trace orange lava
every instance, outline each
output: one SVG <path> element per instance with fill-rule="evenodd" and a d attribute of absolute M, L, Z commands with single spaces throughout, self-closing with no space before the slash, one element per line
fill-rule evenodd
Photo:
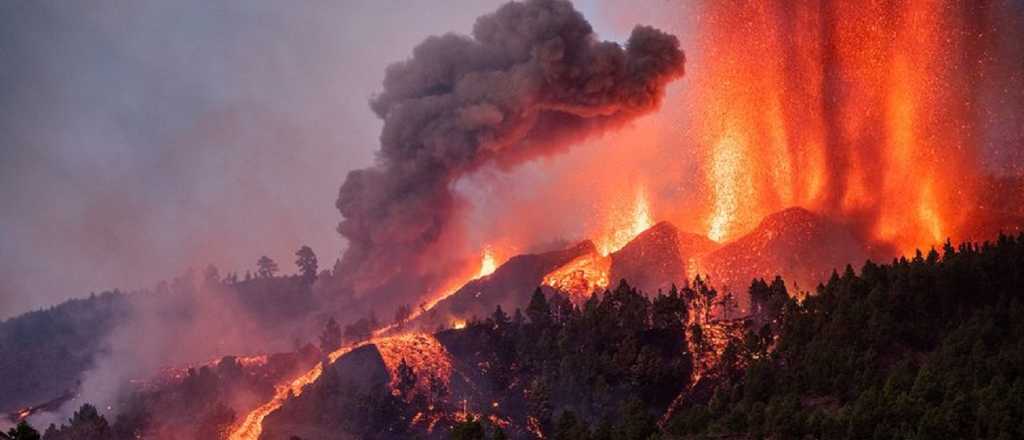
<path fill-rule="evenodd" d="M 988 61 L 983 55 L 987 29 L 977 30 L 972 14 L 949 2 L 868 0 L 864 2 L 757 0 L 733 2 L 708 2 L 698 42 L 700 56 L 691 77 L 697 96 L 696 132 L 705 152 L 704 171 L 709 198 L 704 216 L 707 235 L 717 241 L 729 240 L 751 229 L 763 216 L 795 205 L 845 219 L 859 227 L 867 237 L 894 244 L 901 252 L 932 245 L 964 234 L 965 213 L 975 204 L 978 124 L 972 102 L 982 81 L 975 77 Z"/>
<path fill-rule="evenodd" d="M 342 348 L 330 354 L 329 358 L 330 364 L 355 349 L 363 346 L 372 344 L 376 346 L 382 357 L 394 384 L 397 380 L 397 368 L 402 358 L 418 374 L 417 388 L 428 389 L 430 377 L 434 376 L 448 385 L 452 370 L 450 357 L 444 348 L 433 336 L 417 333 L 376 339 Z M 260 437 L 263 427 L 262 423 L 266 416 L 280 408 L 290 396 L 300 396 L 306 386 L 316 381 L 323 372 L 323 365 L 319 363 L 312 369 L 298 377 L 278 386 L 272 399 L 247 414 L 243 421 L 229 436 L 229 440 L 256 440 Z"/>
<path fill-rule="evenodd" d="M 593 253 L 589 253 L 580 256 L 553 271 L 544 277 L 542 284 L 553 288 L 569 295 L 573 302 L 580 303 L 588 299 L 593 291 L 607 288 L 609 284 L 609 275 L 611 263 L 610 257 Z"/>
<path fill-rule="evenodd" d="M 258 440 L 262 432 L 262 423 L 266 416 L 280 408 L 290 396 L 299 396 L 304 391 L 304 387 L 316 381 L 322 373 L 322 364 L 318 363 L 311 370 L 285 384 L 278 385 L 275 390 L 275 394 L 271 400 L 250 412 L 243 421 L 229 436 L 228 440 Z M 368 344 L 367 342 L 341 348 L 329 355 L 330 362 L 333 362 L 342 356 L 361 346 Z"/>
<path fill-rule="evenodd" d="M 416 333 L 384 338 L 372 342 L 377 348 L 387 368 L 392 381 L 392 390 L 398 383 L 398 367 L 403 360 L 411 367 L 417 376 L 415 388 L 425 395 L 429 394 L 430 380 L 431 376 L 442 381 L 447 386 L 450 382 L 452 368 L 451 357 L 441 343 L 431 335 L 423 333 Z"/>

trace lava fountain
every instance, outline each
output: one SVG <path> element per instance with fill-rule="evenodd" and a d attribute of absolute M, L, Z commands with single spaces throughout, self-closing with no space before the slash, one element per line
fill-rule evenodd
<path fill-rule="evenodd" d="M 707 3 L 691 75 L 700 111 L 693 115 L 699 144 L 703 146 L 709 202 L 705 211 L 707 236 L 722 242 L 745 232 L 766 215 L 794 205 L 844 219 L 858 228 L 866 238 L 892 243 L 902 251 L 964 237 L 963 225 L 975 202 L 981 139 L 990 123 L 980 100 L 985 91 L 1006 89 L 1008 64 L 995 59 L 998 32 L 1019 32 L 998 23 L 999 6 L 990 2 L 921 1 L 894 2 L 875 0 L 860 2 L 763 0 Z"/>

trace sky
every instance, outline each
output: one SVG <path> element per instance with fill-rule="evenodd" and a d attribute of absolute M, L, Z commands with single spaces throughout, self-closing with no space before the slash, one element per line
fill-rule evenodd
<path fill-rule="evenodd" d="M 410 0 L 321 2 L 156 0 L 9 0 L 0 6 L 0 319 L 108 289 L 134 290 L 213 263 L 223 272 L 252 270 L 261 254 L 278 260 L 284 272 L 294 272 L 294 250 L 307 243 L 319 254 L 322 267 L 329 267 L 345 248 L 335 229 L 340 217 L 333 204 L 347 171 L 371 165 L 381 125 L 366 103 L 380 87 L 386 65 L 407 58 L 412 48 L 426 36 L 448 32 L 468 33 L 476 17 L 494 10 L 502 1 L 480 0 Z M 681 4 L 670 0 L 650 0 L 648 7 L 626 7 L 609 0 L 586 0 L 576 4 L 603 38 L 622 41 L 635 23 L 646 23 L 678 31 L 680 23 L 659 12 L 662 6 Z"/>

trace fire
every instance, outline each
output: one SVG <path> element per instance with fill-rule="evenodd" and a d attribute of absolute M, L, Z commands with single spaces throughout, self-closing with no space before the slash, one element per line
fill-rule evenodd
<path fill-rule="evenodd" d="M 300 396 L 306 386 L 316 381 L 322 373 L 323 364 L 319 363 L 307 372 L 285 384 L 278 385 L 275 389 L 275 393 L 271 400 L 250 412 L 239 426 L 228 436 L 229 440 L 258 440 L 262 432 L 262 423 L 266 416 L 280 408 L 290 396 Z M 344 347 L 329 354 L 329 359 L 331 363 L 355 349 L 368 343 L 361 343 L 355 345 Z"/>
<path fill-rule="evenodd" d="M 477 279 L 491 274 L 495 271 L 497 267 L 497 263 L 492 251 L 489 247 L 485 249 L 483 255 L 481 259 L 480 269 L 477 275 Z"/>
<path fill-rule="evenodd" d="M 392 384 L 396 383 L 396 370 L 402 359 L 418 373 L 417 388 L 428 389 L 430 374 L 448 384 L 452 370 L 450 356 L 441 344 L 432 336 L 418 333 L 391 337 L 379 338 L 345 347 L 328 354 L 329 364 L 355 349 L 372 344 L 377 347 L 392 379 Z M 229 440 L 258 440 L 262 432 L 265 417 L 280 408 L 290 396 L 300 396 L 306 386 L 315 382 L 323 372 L 323 363 L 319 363 L 310 370 L 289 382 L 277 386 L 272 399 L 247 414 L 243 421 L 229 436 Z"/>
<path fill-rule="evenodd" d="M 431 376 L 442 381 L 447 387 L 452 373 L 451 357 L 440 342 L 432 336 L 424 333 L 416 333 L 380 339 L 373 342 L 377 348 L 387 368 L 392 381 L 392 388 L 395 390 L 399 381 L 398 368 L 403 359 L 409 367 L 411 367 L 417 376 L 415 388 L 425 395 L 429 393 Z"/>
<path fill-rule="evenodd" d="M 745 159 L 742 149 L 745 141 L 733 132 L 727 132 L 714 148 L 710 172 L 715 196 L 713 211 L 708 232 L 708 237 L 716 241 L 721 241 L 727 237 L 739 214 L 738 210 L 741 199 L 751 195 L 742 193 L 745 187 L 748 191 L 751 187 L 748 182 L 741 182 L 745 165 Z"/>
<path fill-rule="evenodd" d="M 598 247 L 602 255 L 606 256 L 620 249 L 638 235 L 653 225 L 647 198 L 644 186 L 639 186 L 631 208 L 621 213 L 613 212 L 608 215 L 606 220 L 610 222 L 610 229 L 602 239 L 598 240 Z"/>
<path fill-rule="evenodd" d="M 745 233 L 766 215 L 795 205 L 843 218 L 862 228 L 867 238 L 885 241 L 905 252 L 963 234 L 964 215 L 973 205 L 980 124 L 976 100 L 985 82 L 974 77 L 994 68 L 983 54 L 990 29 L 943 2 L 908 2 L 893 6 L 882 0 L 863 2 L 750 1 L 709 3 L 698 43 L 704 67 L 692 73 L 699 111 L 694 113 L 698 141 L 706 150 L 704 172 L 709 198 L 704 221 L 708 237 L 721 242 Z"/>
<path fill-rule="evenodd" d="M 594 253 L 589 253 L 580 256 L 553 271 L 544 277 L 542 284 L 568 294 L 576 302 L 585 301 L 593 291 L 607 288 L 609 284 L 609 275 L 612 258 Z"/>

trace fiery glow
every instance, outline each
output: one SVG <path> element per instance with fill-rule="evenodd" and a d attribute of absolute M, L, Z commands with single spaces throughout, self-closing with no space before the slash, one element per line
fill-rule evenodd
<path fill-rule="evenodd" d="M 708 237 L 722 242 L 750 230 L 763 216 L 795 205 L 845 219 L 861 228 L 867 238 L 885 241 L 907 251 L 957 237 L 974 198 L 978 128 L 972 104 L 983 81 L 972 78 L 988 61 L 982 55 L 985 28 L 978 30 L 962 11 L 939 2 L 907 2 L 894 6 L 883 0 L 861 2 L 746 1 L 708 3 L 699 41 L 704 66 L 692 73 L 699 111 L 694 116 L 699 142 L 706 150 L 704 170 L 709 198 L 704 221 Z"/>
<path fill-rule="evenodd" d="M 480 269 L 476 277 L 479 278 L 492 274 L 496 270 L 497 266 L 497 262 L 491 248 L 485 248 L 483 255 L 481 259 Z"/>
<path fill-rule="evenodd" d="M 626 245 L 632 239 L 653 225 L 646 194 L 644 187 L 640 186 L 637 190 L 636 196 L 630 207 L 622 212 L 610 212 L 607 216 L 609 230 L 597 241 L 597 245 L 602 255 L 606 256 Z"/>
<path fill-rule="evenodd" d="M 715 196 L 713 211 L 708 232 L 708 237 L 716 241 L 721 241 L 725 239 L 736 221 L 739 214 L 738 210 L 741 200 L 750 194 L 742 194 L 743 188 L 750 189 L 749 181 L 745 186 L 740 180 L 743 176 L 745 165 L 745 159 L 742 149 L 745 142 L 734 133 L 728 131 L 714 148 L 712 155 L 710 174 Z"/>
<path fill-rule="evenodd" d="M 377 339 L 345 347 L 329 354 L 328 358 L 331 363 L 355 349 L 372 344 L 376 346 L 382 357 L 394 384 L 396 380 L 397 367 L 402 359 L 416 371 L 420 372 L 416 386 L 425 389 L 429 387 L 430 374 L 448 384 L 452 370 L 450 358 L 443 346 L 432 336 L 424 334 L 408 334 L 397 336 Z M 323 373 L 323 365 L 319 363 L 310 370 L 289 382 L 277 386 L 273 398 L 249 413 L 242 422 L 228 438 L 232 440 L 258 440 L 263 430 L 263 421 L 266 416 L 280 408 L 290 396 L 300 396 L 306 386 L 316 381 Z"/>
<path fill-rule="evenodd" d="M 556 269 L 544 277 L 542 284 L 551 287 L 568 294 L 576 302 L 585 301 L 594 290 L 607 288 L 609 284 L 609 276 L 611 261 L 611 257 L 590 253 L 576 258 L 564 265 Z"/>
<path fill-rule="evenodd" d="M 318 363 L 311 370 L 285 384 L 278 385 L 275 389 L 275 393 L 271 400 L 250 412 L 236 429 L 228 436 L 229 440 L 258 440 L 262 432 L 262 423 L 266 416 L 280 408 L 290 396 L 299 396 L 304 391 L 304 387 L 316 381 L 322 373 L 322 364 Z M 340 349 L 328 355 L 330 362 L 333 362 L 342 356 L 368 343 L 361 343 Z"/>
<path fill-rule="evenodd" d="M 431 376 L 440 380 L 447 386 L 449 384 L 452 371 L 451 357 L 441 343 L 437 339 L 430 335 L 422 333 L 416 333 L 380 339 L 373 342 L 377 348 L 387 368 L 392 381 L 392 390 L 396 389 L 399 380 L 398 373 L 398 367 L 403 360 L 417 374 L 416 388 L 425 395 L 429 394 Z"/>

